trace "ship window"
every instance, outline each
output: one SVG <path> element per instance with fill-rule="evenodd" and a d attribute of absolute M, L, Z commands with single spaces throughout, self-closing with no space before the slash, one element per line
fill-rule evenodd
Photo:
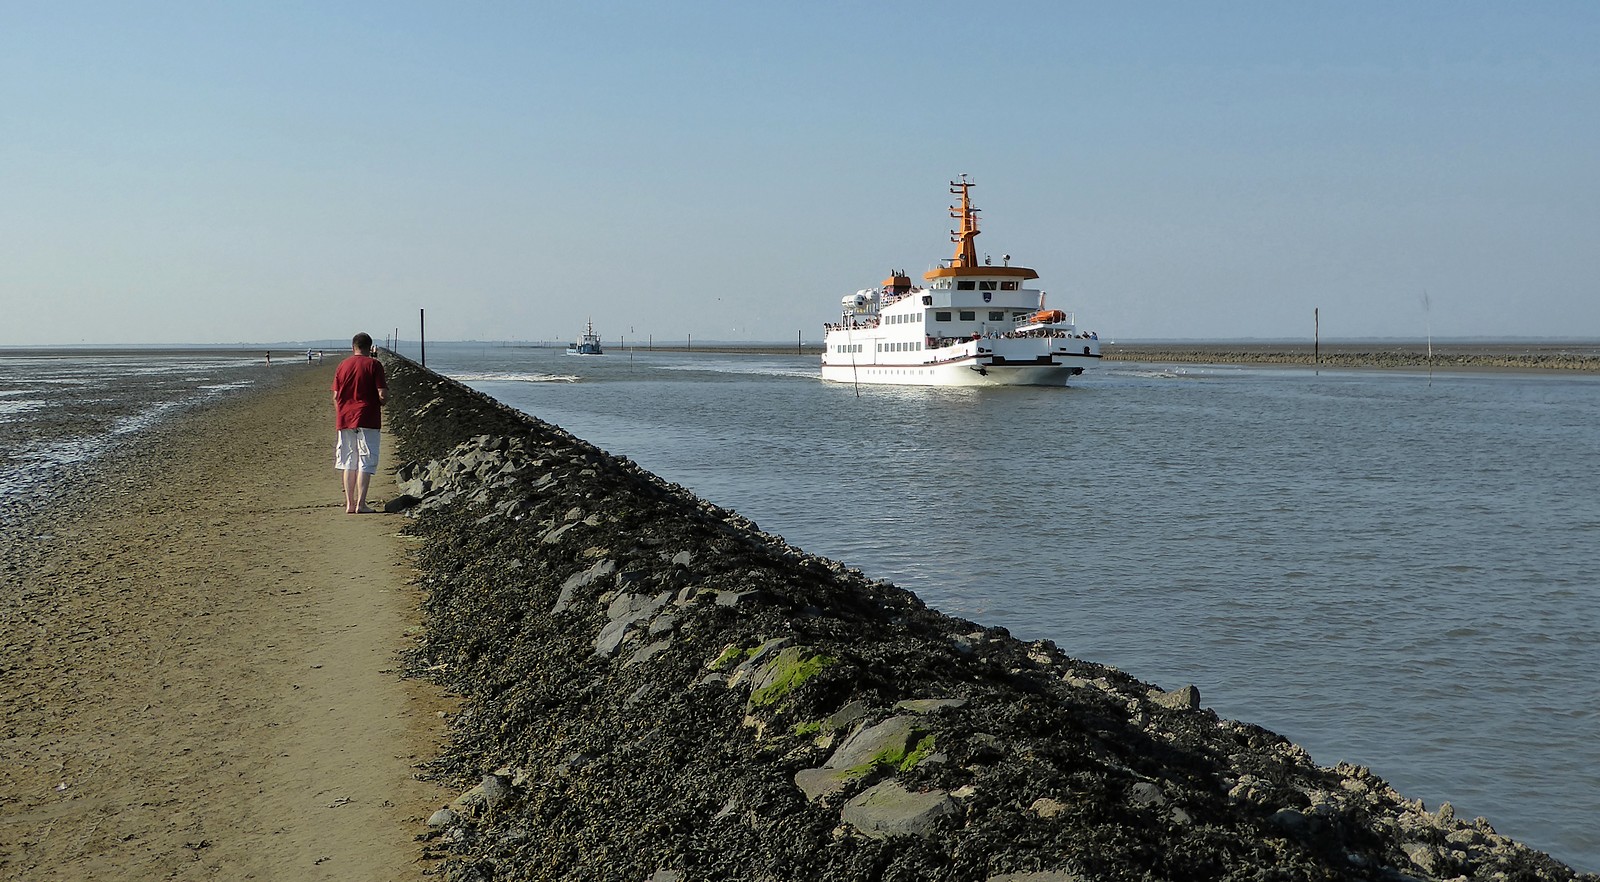
<path fill-rule="evenodd" d="M 990 311 L 988 314 L 988 320 L 993 321 L 1002 321 L 1005 317 L 1005 313 L 1002 311 Z"/>
<path fill-rule="evenodd" d="M 975 285 L 974 281 L 970 280 L 959 280 L 957 283 L 957 290 L 973 290 Z"/>
<path fill-rule="evenodd" d="M 942 278 L 934 280 L 932 287 L 937 290 L 944 290 L 950 288 L 950 279 L 946 278 Z"/>
<path fill-rule="evenodd" d="M 935 312 L 935 320 L 939 322 L 947 322 L 951 320 L 951 312 L 946 311 Z"/>
<path fill-rule="evenodd" d="M 1018 289 L 1018 283 L 1014 280 L 1005 280 L 1000 283 L 1000 289 L 1009 291 Z"/>
<path fill-rule="evenodd" d="M 961 311 L 959 315 L 961 321 L 975 321 L 975 311 Z"/>
<path fill-rule="evenodd" d="M 978 282 L 978 290 L 993 291 L 997 289 L 997 283 L 993 280 L 984 280 Z"/>

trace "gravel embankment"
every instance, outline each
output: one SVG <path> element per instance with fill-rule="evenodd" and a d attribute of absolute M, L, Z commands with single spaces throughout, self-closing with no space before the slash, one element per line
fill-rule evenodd
<path fill-rule="evenodd" d="M 463 696 L 449 748 L 432 770 L 466 792 L 424 834 L 440 873 L 451 880 L 1000 880 L 1419 879 L 1592 880 L 1473 821 L 1407 799 L 1362 767 L 1319 768 L 1303 749 L 1262 728 L 1216 717 L 1191 687 L 1165 691 L 1116 670 L 931 610 L 907 591 L 793 547 L 746 520 L 568 434 L 392 356 L 390 425 L 400 444 L 400 489 L 422 500 L 412 511 L 417 563 L 428 588 L 425 643 L 412 664 Z"/>

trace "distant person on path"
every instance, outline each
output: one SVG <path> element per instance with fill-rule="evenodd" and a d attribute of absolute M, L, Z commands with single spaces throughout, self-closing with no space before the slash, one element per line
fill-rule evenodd
<path fill-rule="evenodd" d="M 386 382 L 382 363 L 371 356 L 372 342 L 371 336 L 363 332 L 353 336 L 351 355 L 339 364 L 332 386 L 338 436 L 336 450 L 336 467 L 342 474 L 347 514 L 373 513 L 366 500 L 371 478 L 376 471 L 378 461 L 382 406 L 386 401 Z"/>

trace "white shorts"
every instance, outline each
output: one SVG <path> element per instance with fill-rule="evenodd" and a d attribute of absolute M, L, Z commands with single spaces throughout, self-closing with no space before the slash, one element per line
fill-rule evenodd
<path fill-rule="evenodd" d="M 336 469 L 346 471 L 354 469 L 367 474 L 375 474 L 379 458 L 380 438 L 380 430 L 369 428 L 339 430 L 336 445 Z"/>

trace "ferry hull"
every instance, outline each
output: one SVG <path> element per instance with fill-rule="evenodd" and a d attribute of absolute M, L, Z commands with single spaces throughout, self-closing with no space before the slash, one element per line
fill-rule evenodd
<path fill-rule="evenodd" d="M 822 380 L 841 383 L 932 386 L 963 386 L 974 387 L 1023 385 L 1046 386 L 1065 386 L 1072 377 L 1098 362 L 1097 358 L 1066 358 L 1055 364 L 999 365 L 979 363 L 971 359 L 939 364 L 874 364 L 868 365 L 824 364 L 821 369 Z"/>

